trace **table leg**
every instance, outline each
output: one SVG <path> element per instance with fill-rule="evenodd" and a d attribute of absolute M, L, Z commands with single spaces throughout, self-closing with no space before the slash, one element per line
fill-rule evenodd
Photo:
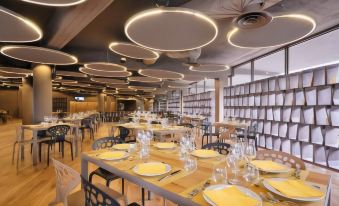
<path fill-rule="evenodd" d="M 75 128 L 75 132 L 73 140 L 73 149 L 74 147 L 73 151 L 75 151 L 74 153 L 74 157 L 77 157 L 78 155 L 78 151 L 79 153 L 78 148 L 78 144 L 79 140 L 78 142 L 79 134 L 79 128 L 77 125 Z"/>
<path fill-rule="evenodd" d="M 21 151 L 21 160 L 24 160 L 24 145 L 21 145 L 21 147 L 17 149 L 20 149 Z M 25 138 L 24 134 L 24 130 L 25 129 L 21 128 L 22 129 L 21 136 L 21 141 L 24 141 L 24 136 Z"/>
<path fill-rule="evenodd" d="M 33 165 L 36 166 L 38 162 L 38 147 L 37 136 L 38 130 L 33 130 L 33 140 L 32 153 L 33 161 Z"/>
<path fill-rule="evenodd" d="M 88 161 L 83 158 L 81 158 L 81 176 L 87 180 L 88 180 Z"/>

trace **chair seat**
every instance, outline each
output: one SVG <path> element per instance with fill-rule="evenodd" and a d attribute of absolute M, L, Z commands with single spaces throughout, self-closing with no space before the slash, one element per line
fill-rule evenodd
<path fill-rule="evenodd" d="M 100 168 L 98 168 L 91 173 L 92 174 L 98 175 L 99 176 L 105 179 L 106 180 L 111 180 L 109 181 L 115 180 L 120 178 L 120 177 L 104 169 L 99 167 Z"/>

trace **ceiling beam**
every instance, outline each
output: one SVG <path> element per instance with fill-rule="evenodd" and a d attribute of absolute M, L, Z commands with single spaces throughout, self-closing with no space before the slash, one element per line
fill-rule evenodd
<path fill-rule="evenodd" d="M 47 32 L 47 46 L 51 48 L 60 49 L 66 45 L 75 37 L 79 34 L 82 29 L 83 29 L 91 22 L 104 10 L 115 0 L 88 0 L 84 3 L 76 6 L 63 9 L 57 11 L 51 20 L 48 27 Z"/>

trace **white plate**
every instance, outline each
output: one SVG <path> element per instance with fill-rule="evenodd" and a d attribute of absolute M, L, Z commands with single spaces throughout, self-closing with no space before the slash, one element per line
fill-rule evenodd
<path fill-rule="evenodd" d="M 133 168 L 133 172 L 134 172 L 139 175 L 151 177 L 156 176 L 162 175 L 167 173 L 171 171 L 171 169 L 172 169 L 170 165 L 166 164 L 165 163 L 166 169 L 164 172 L 155 174 L 140 174 L 138 170 L 138 165 L 137 165 Z M 141 163 L 144 164 L 158 164 L 161 162 L 149 162 L 147 163 Z M 162 162 L 161 164 L 163 164 Z"/>
<path fill-rule="evenodd" d="M 215 154 L 210 156 L 202 156 L 198 154 L 196 154 L 197 149 L 196 151 L 195 149 L 192 153 L 191 151 L 191 155 L 195 156 L 199 158 L 212 158 L 216 157 L 220 155 L 218 152 L 214 151 Z"/>
<path fill-rule="evenodd" d="M 107 153 L 112 153 L 121 152 L 123 151 L 108 151 L 101 153 L 97 155 L 98 158 L 104 160 L 119 160 L 127 158 L 129 155 L 127 152 L 123 152 L 124 153 L 123 157 L 119 158 L 114 158 L 102 157 L 102 154 Z"/>
<path fill-rule="evenodd" d="M 125 151 L 129 149 L 130 148 L 136 147 L 135 146 L 135 144 L 129 144 L 129 148 L 123 149 L 124 148 L 119 148 L 119 146 L 117 146 L 122 144 L 115 144 L 115 146 L 114 144 L 112 148 L 116 150 L 121 150 Z"/>
<path fill-rule="evenodd" d="M 158 149 L 172 149 L 176 148 L 176 145 L 173 143 L 172 147 L 165 147 L 161 146 L 161 143 L 156 143 L 154 146 Z"/>
<path fill-rule="evenodd" d="M 280 181 L 284 181 L 288 179 L 284 178 L 267 178 L 269 179 L 264 179 L 263 184 L 266 189 L 273 193 L 286 198 L 291 200 L 304 201 L 310 201 L 310 202 L 314 201 L 318 201 L 324 198 L 324 196 L 319 198 L 314 197 L 306 198 L 301 198 L 289 197 L 283 194 L 270 185 L 267 181 L 268 180 Z"/>
<path fill-rule="evenodd" d="M 255 199 L 259 201 L 259 204 L 256 206 L 262 206 L 262 200 L 259 195 L 258 195 L 252 191 L 244 187 L 240 186 L 230 185 L 224 184 L 220 184 L 218 185 L 213 185 L 206 188 L 205 190 L 218 190 L 226 188 L 233 186 L 234 186 L 242 192 L 250 197 Z M 203 196 L 204 198 L 210 205 L 215 206 L 216 206 L 211 199 L 209 199 L 203 192 Z M 227 201 L 226 199 L 225 201 Z"/>

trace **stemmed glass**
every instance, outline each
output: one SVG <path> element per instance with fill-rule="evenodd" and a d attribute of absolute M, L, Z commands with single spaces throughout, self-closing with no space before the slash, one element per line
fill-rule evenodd
<path fill-rule="evenodd" d="M 246 165 L 243 177 L 246 182 L 250 184 L 258 184 L 260 180 L 260 176 L 258 168 L 252 165 L 248 164 L 249 165 Z"/>
<path fill-rule="evenodd" d="M 249 141 L 247 145 L 245 147 L 244 153 L 246 157 L 247 157 L 249 161 L 252 161 L 256 156 L 256 149 L 255 145 L 253 141 Z"/>
<path fill-rule="evenodd" d="M 226 184 L 227 182 L 227 168 L 224 166 L 218 165 L 213 168 L 212 179 L 216 184 Z"/>

